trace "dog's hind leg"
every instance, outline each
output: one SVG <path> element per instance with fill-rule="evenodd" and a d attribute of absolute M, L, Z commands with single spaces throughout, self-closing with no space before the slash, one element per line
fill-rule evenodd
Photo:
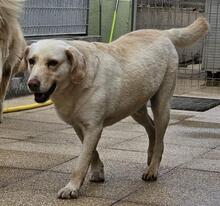
<path fill-rule="evenodd" d="M 154 118 L 155 130 L 155 143 L 154 145 L 152 158 L 149 166 L 144 173 L 142 177 L 143 180 L 149 181 L 153 181 L 157 179 L 158 171 L 164 148 L 164 144 L 163 141 L 166 130 L 169 122 L 170 116 L 170 100 L 174 90 L 175 84 L 176 75 L 175 72 L 167 72 L 167 73 L 162 84 L 157 92 L 151 99 L 151 104 Z"/>
<path fill-rule="evenodd" d="M 104 172 L 104 165 L 100 159 L 99 155 L 97 150 L 95 150 L 95 152 L 93 154 L 91 162 L 90 177 L 90 181 L 93 182 L 103 182 L 105 181 Z"/>
<path fill-rule="evenodd" d="M 0 86 L 0 123 L 2 122 L 3 116 L 3 102 L 5 98 L 6 93 L 9 83 L 12 71 L 11 72 L 11 67 L 9 66 L 5 68 L 4 69 L 2 75 L 2 80 Z"/>
<path fill-rule="evenodd" d="M 147 111 L 147 108 L 145 104 L 144 106 L 135 113 L 132 116 L 133 119 L 144 127 L 147 133 L 149 138 L 148 155 L 148 160 L 147 162 L 149 166 L 152 158 L 154 145 L 155 143 L 155 129 L 153 120 L 152 120 Z"/>
<path fill-rule="evenodd" d="M 104 172 L 104 165 L 102 161 L 100 159 L 99 154 L 97 150 L 95 150 L 92 156 L 92 158 L 90 166 L 90 181 L 93 182 L 103 182 L 105 181 Z M 75 132 L 76 130 L 77 135 L 82 143 L 83 143 L 83 139 L 84 139 L 83 135 L 80 129 L 76 128 L 75 127 Z"/>

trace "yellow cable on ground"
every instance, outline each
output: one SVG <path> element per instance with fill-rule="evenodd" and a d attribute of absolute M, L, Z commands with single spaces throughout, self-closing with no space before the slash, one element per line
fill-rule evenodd
<path fill-rule="evenodd" d="M 6 108 L 3 111 L 3 113 L 7 113 L 16 112 L 20 111 L 29 110 L 42 107 L 47 106 L 52 104 L 54 103 L 50 100 L 49 100 L 44 103 L 36 103 L 25 105 L 18 106 Z"/>

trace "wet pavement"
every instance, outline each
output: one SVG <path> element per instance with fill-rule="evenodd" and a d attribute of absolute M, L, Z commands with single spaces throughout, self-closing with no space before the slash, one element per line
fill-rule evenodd
<path fill-rule="evenodd" d="M 181 205 L 216 206 L 220 205 L 220 105 L 205 112 L 195 112 L 172 110 L 171 120 L 165 138 L 165 149 L 159 172 L 159 179 L 155 182 L 145 182 L 141 180 L 142 173 L 146 166 L 148 139 L 146 133 L 143 128 L 134 122 L 131 118 L 127 118 L 120 122 L 105 129 L 98 146 L 98 150 L 105 166 L 105 175 L 106 181 L 102 183 L 91 183 L 86 179 L 80 191 L 80 197 L 76 200 L 57 200 L 57 191 L 67 183 L 70 177 L 71 171 L 75 164 L 81 148 L 81 144 L 72 128 L 59 119 L 53 106 L 48 106 L 42 108 L 14 113 L 4 114 L 4 120 L 0 127 L 0 205 L 4 206 L 11 205 L 83 205 L 95 206 L 114 205 L 119 206 L 152 205 Z M 34 98 L 29 96 L 21 98 L 5 101 L 6 106 L 29 103 Z M 220 98 L 220 90 L 216 92 L 215 98 Z M 191 95 L 201 97 L 202 93 L 195 93 Z"/>

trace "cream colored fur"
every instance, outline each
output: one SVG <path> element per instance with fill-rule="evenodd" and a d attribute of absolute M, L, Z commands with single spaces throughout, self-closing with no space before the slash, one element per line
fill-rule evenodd
<path fill-rule="evenodd" d="M 20 63 L 20 59 L 23 55 L 23 52 L 25 48 L 25 43 L 21 29 L 18 20 L 22 7 L 22 2 L 24 1 L 18 0 L 1 0 L 0 3 L 0 122 L 2 121 L 2 117 L 3 103 L 9 82 L 11 78 L 12 74 L 16 72 Z"/>
<path fill-rule="evenodd" d="M 81 152 L 69 183 L 59 191 L 58 198 L 76 198 L 89 168 L 91 165 L 91 181 L 99 182 L 104 181 L 104 173 L 103 164 L 99 157 L 96 147 L 101 136 L 103 128 L 111 125 L 130 115 L 140 124 L 146 129 L 149 138 L 148 157 L 148 166 L 144 172 L 142 179 L 147 181 L 156 180 L 164 146 L 163 139 L 170 117 L 170 100 L 174 90 L 176 78 L 176 72 L 178 65 L 178 57 L 175 46 L 182 46 L 191 44 L 203 36 L 208 31 L 208 23 L 204 18 L 200 18 L 188 27 L 181 29 L 175 29 L 163 31 L 155 30 L 145 30 L 135 31 L 125 35 L 110 44 L 100 43 L 91 43 L 80 41 L 76 41 L 66 42 L 58 40 L 42 40 L 33 44 L 27 48 L 22 67 L 28 67 L 30 74 L 29 83 L 34 80 L 40 82 L 39 92 L 46 92 L 50 89 L 52 84 L 56 83 L 56 88 L 51 97 L 55 105 L 58 115 L 67 123 L 73 126 L 83 144 Z M 151 100 L 153 115 L 153 119 L 148 115 L 146 103 Z M 52 60 L 56 60 L 57 64 L 52 66 L 48 63 Z"/>

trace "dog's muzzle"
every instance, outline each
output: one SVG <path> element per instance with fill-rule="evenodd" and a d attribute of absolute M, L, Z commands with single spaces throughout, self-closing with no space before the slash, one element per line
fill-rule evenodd
<path fill-rule="evenodd" d="M 36 79 L 32 79 L 28 81 L 28 86 L 30 90 L 30 91 L 34 92 L 38 92 L 40 88 L 40 81 Z"/>
<path fill-rule="evenodd" d="M 54 91 L 56 88 L 56 83 L 53 83 L 49 90 L 46 92 L 42 93 L 40 92 L 34 93 L 35 99 L 36 102 L 38 103 L 42 103 L 48 100 L 50 96 Z"/>
<path fill-rule="evenodd" d="M 39 80 L 33 79 L 28 82 L 28 86 L 30 90 L 34 93 L 35 99 L 36 102 L 38 103 L 42 103 L 46 101 L 50 98 L 50 96 L 54 91 L 56 88 L 56 83 L 53 83 L 51 87 L 50 87 L 48 91 L 44 92 L 40 92 L 40 84 Z"/>

